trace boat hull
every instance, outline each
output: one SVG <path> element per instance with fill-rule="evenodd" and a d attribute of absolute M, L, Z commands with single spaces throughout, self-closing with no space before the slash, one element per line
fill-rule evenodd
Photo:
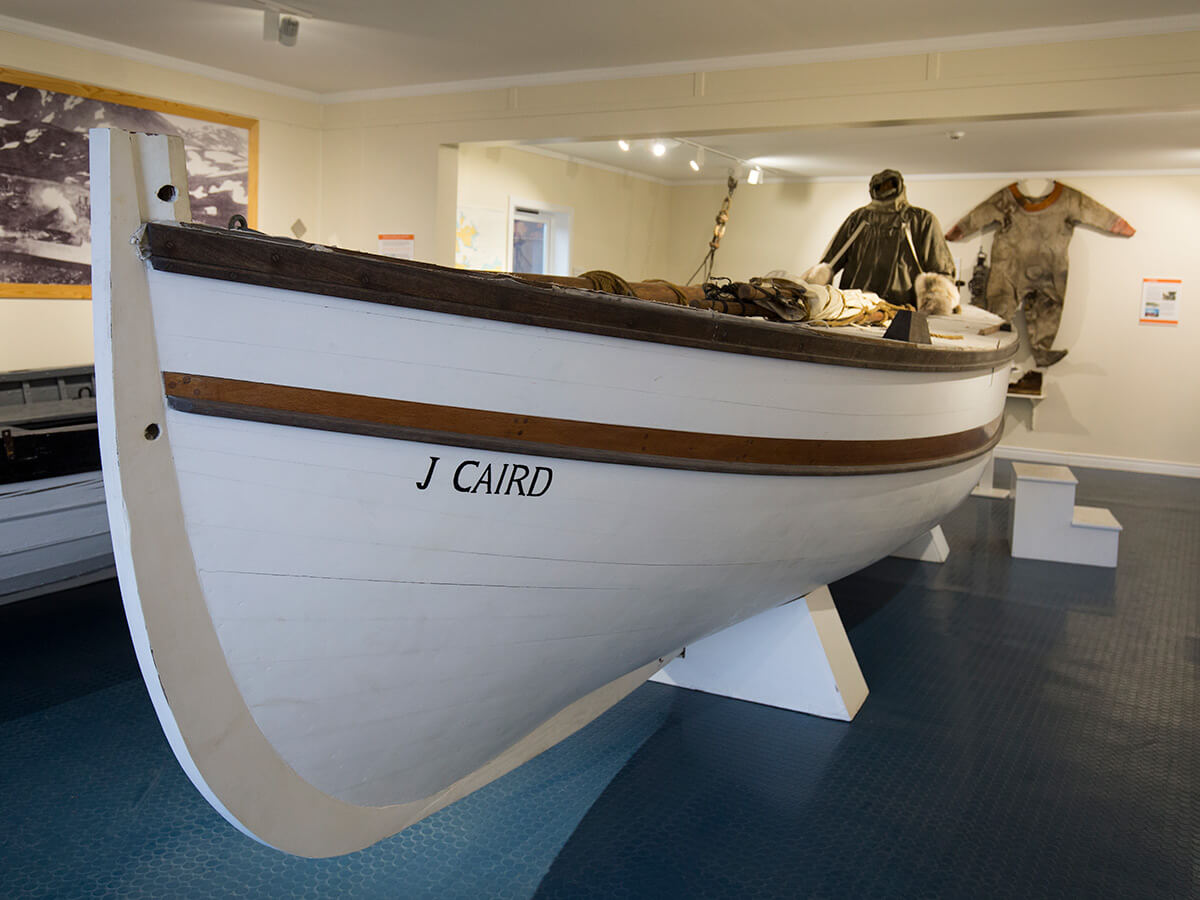
<path fill-rule="evenodd" d="M 113 577 L 115 572 L 101 473 L 96 471 L 0 485 L 0 605 Z"/>
<path fill-rule="evenodd" d="M 249 715 L 271 748 L 303 781 L 338 801 L 365 808 L 422 803 L 485 765 L 575 701 L 635 670 L 667 660 L 688 643 L 863 567 L 937 523 L 976 484 L 985 458 L 978 448 L 965 460 L 828 460 L 823 474 L 779 475 L 707 470 L 713 466 L 740 467 L 739 460 L 671 460 L 625 447 L 624 463 L 565 457 L 538 442 L 537 455 L 478 447 L 355 432 L 340 415 L 335 426 L 265 421 L 258 408 L 204 407 L 195 385 L 234 382 L 260 399 L 273 382 L 314 395 L 420 402 L 443 409 L 506 412 L 608 427 L 664 427 L 675 433 L 823 441 L 838 449 L 972 432 L 1001 404 L 1006 381 L 1001 371 L 904 374 L 736 356 L 587 335 L 562 336 L 543 328 L 468 319 L 151 271 L 148 278 L 160 368 L 169 375 L 163 437 L 173 455 L 184 532 L 221 655 Z"/>
<path fill-rule="evenodd" d="M 157 344 L 170 406 L 165 427 L 178 475 L 185 528 L 222 651 L 256 724 L 288 764 L 312 785 L 348 803 L 380 805 L 417 801 L 475 770 L 578 697 L 721 628 L 857 570 L 937 523 L 977 482 L 983 456 L 965 460 L 848 459 L 880 445 L 971 431 L 1003 398 L 1003 373 L 894 373 L 731 355 L 440 314 L 154 271 L 148 274 Z M 619 463 L 562 457 L 581 448 L 531 440 L 538 455 L 466 446 L 347 432 L 355 405 L 369 397 L 465 413 L 516 412 L 529 432 L 531 419 L 581 425 L 579 438 L 632 427 L 696 436 L 752 437 L 754 441 L 819 439 L 838 450 L 813 475 L 773 475 L 782 464 L 641 454 L 645 430 L 606 452 Z M 283 425 L 306 400 L 318 419 Z M 279 401 L 273 381 L 293 389 Z M 479 442 L 477 426 L 459 444 Z"/>
<path fill-rule="evenodd" d="M 371 806 L 419 800 L 475 770 L 576 698 L 706 635 L 865 566 L 938 522 L 976 483 L 982 466 L 973 460 L 946 468 L 838 478 L 719 474 L 524 456 L 168 413 L 166 421 L 177 466 L 184 519 L 201 586 L 225 659 L 256 724 L 288 764 L 309 783 L 346 802 Z M 499 474 L 521 464 L 539 475 L 540 497 L 505 493 Z M 475 490 L 490 467 L 492 484 Z"/>
<path fill-rule="evenodd" d="M 879 360 L 903 354 L 890 347 L 869 366 L 802 361 L 776 329 L 771 353 L 713 351 L 686 310 L 674 343 L 574 329 L 564 318 L 553 328 L 507 314 L 454 314 L 403 292 L 382 301 L 173 272 L 151 249 L 188 241 L 187 231 L 151 233 L 149 260 L 127 241 L 147 219 L 180 217 L 163 183 L 180 183 L 181 159 L 162 151 L 133 166 L 133 154 L 166 138 L 92 133 L 98 412 L 109 513 L 127 616 L 149 692 L 177 758 L 214 807 L 246 833 L 289 852 L 315 856 L 349 852 L 391 834 L 514 767 L 592 719 L 693 641 L 863 567 L 932 526 L 969 492 L 996 441 L 1007 382 L 1006 359 L 956 366 L 943 354 L 914 351 L 915 365 L 888 370 Z M 703 314 L 717 336 L 728 317 Z M 573 298 L 537 294 L 560 310 Z"/>

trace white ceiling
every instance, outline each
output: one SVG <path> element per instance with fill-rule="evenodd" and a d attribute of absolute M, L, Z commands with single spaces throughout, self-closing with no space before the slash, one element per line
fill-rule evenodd
<path fill-rule="evenodd" d="M 734 161 L 710 152 L 716 150 L 764 168 L 768 176 L 797 179 L 863 177 L 886 168 L 896 168 L 908 177 L 967 173 L 1060 174 L 1089 171 L 1200 171 L 1200 111 L 1185 112 L 983 121 L 720 135 L 675 135 L 710 148 L 698 174 L 687 165 L 696 152 L 692 146 L 667 139 L 668 152 L 661 158 L 650 153 L 650 140 L 631 141 L 630 151 L 622 152 L 614 140 L 587 142 L 551 142 L 524 145 L 527 149 L 544 150 L 576 160 L 598 163 L 677 184 L 721 180 Z"/>
<path fill-rule="evenodd" d="M 375 0 L 285 0 L 281 5 L 302 7 L 314 17 L 302 20 L 297 47 L 262 41 L 262 7 L 253 0 L 0 0 L 0 28 L 61 39 L 65 32 L 151 54 L 156 54 L 313 94 L 376 91 L 446 83 L 632 69 L 702 61 L 713 67 L 749 56 L 801 54 L 874 45 L 878 53 L 945 47 L 991 45 L 1054 38 L 1099 36 L 1200 27 L 1195 0 L 1142 0 L 1135 6 L 1126 0 L 1013 0 L 967 3 L 956 0 L 923 0 L 917 5 L 884 0 L 842 0 L 835 2 L 784 0 L 601 0 L 592 3 L 579 0 L 442 0 L 438 2 Z"/>

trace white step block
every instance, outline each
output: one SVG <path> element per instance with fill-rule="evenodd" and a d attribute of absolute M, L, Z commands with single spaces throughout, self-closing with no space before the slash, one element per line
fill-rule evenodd
<path fill-rule="evenodd" d="M 1077 481 L 1067 467 L 1022 463 L 1013 463 L 1015 482 L 1011 540 L 1013 557 L 1112 567 L 1116 566 L 1121 526 L 1108 509 L 1075 506 L 1074 500 Z"/>
<path fill-rule="evenodd" d="M 1013 463 L 1014 477 L 1014 496 L 1016 512 L 1034 522 L 1048 521 L 1066 524 L 1072 520 L 1077 480 L 1067 467 L 1062 466 L 1022 463 Z"/>
<path fill-rule="evenodd" d="M 799 599 L 764 612 L 687 646 L 683 657 L 677 658 L 656 673 L 650 680 L 714 694 L 845 721 L 852 719 L 869 693 L 828 588 L 822 587 Z"/>

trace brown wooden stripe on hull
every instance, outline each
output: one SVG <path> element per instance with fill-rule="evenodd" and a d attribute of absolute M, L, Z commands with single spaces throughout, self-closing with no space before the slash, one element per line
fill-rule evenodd
<path fill-rule="evenodd" d="M 828 365 L 908 371 L 974 371 L 998 366 L 1014 356 L 1017 345 L 1011 335 L 1000 336 L 994 349 L 949 348 L 846 334 L 843 329 L 811 328 L 583 290 L 531 283 L 511 276 L 458 270 L 421 262 L 389 259 L 358 252 L 325 248 L 318 250 L 299 242 L 202 227 L 149 222 L 145 231 L 151 263 L 156 270 L 476 318 L 714 351 L 812 362 Z"/>
<path fill-rule="evenodd" d="M 922 438 L 875 440 L 831 440 L 758 437 L 692 432 L 532 416 L 170 372 L 162 374 L 169 405 L 179 411 L 282 425 L 503 452 L 621 464 L 745 474 L 799 475 L 865 474 L 923 469 L 953 464 L 986 452 L 1000 439 L 1002 419 L 957 433 Z"/>

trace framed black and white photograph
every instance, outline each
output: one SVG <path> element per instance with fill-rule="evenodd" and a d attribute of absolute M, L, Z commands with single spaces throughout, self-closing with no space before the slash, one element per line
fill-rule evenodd
<path fill-rule="evenodd" d="M 235 213 L 245 216 L 252 228 L 256 222 L 258 120 L 202 108 L 13 70 L 0 67 L 0 297 L 90 298 L 90 227 L 88 129 L 109 126 L 132 131 L 180 135 L 185 145 L 193 221 L 224 227 Z"/>

